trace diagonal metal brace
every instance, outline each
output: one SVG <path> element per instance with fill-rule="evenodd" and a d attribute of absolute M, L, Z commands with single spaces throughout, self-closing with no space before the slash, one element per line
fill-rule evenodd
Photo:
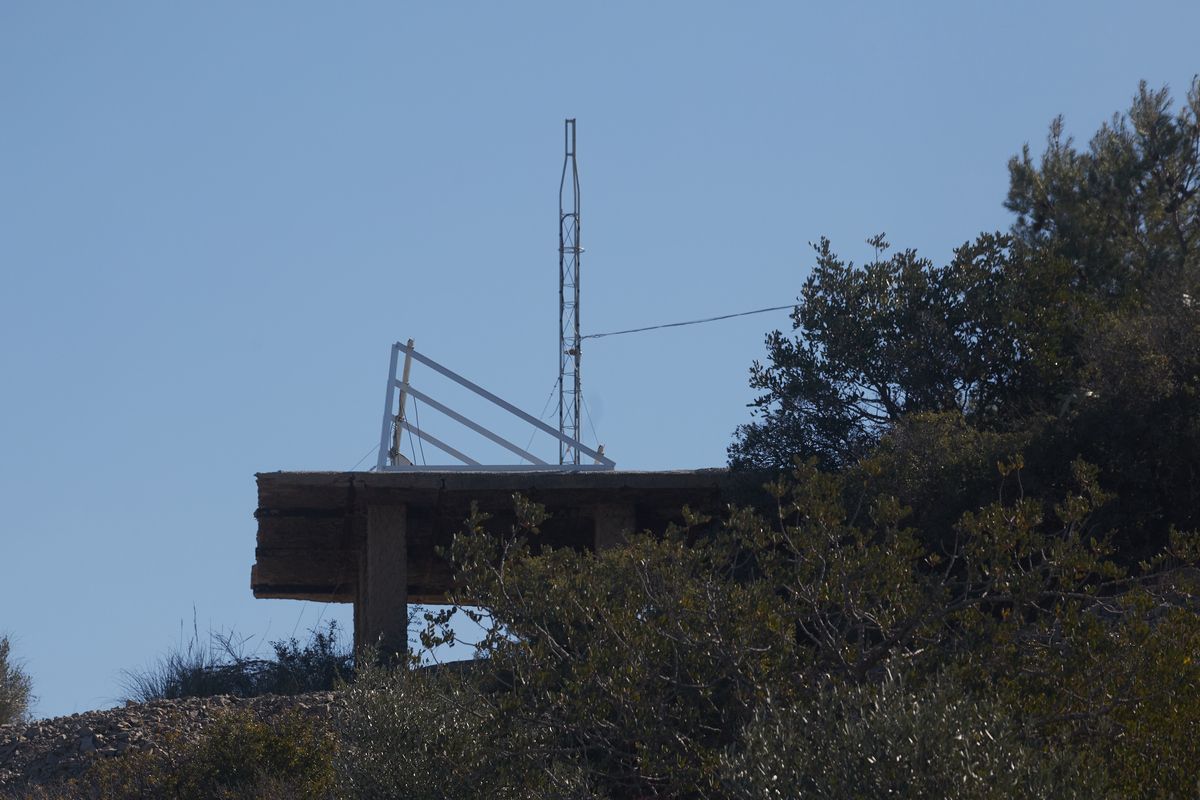
<path fill-rule="evenodd" d="M 425 431 L 421 430 L 406 420 L 399 420 L 398 425 L 405 430 L 464 463 L 473 466 L 480 466 L 481 463 L 469 457 Z"/>
<path fill-rule="evenodd" d="M 416 351 L 415 348 L 397 342 L 393 347 L 443 375 L 555 438 L 575 448 L 609 468 L 614 468 L 616 462 L 601 453 L 566 435 L 469 380 Z"/>
<path fill-rule="evenodd" d="M 396 385 L 402 392 L 406 392 L 427 405 L 451 418 L 508 450 L 532 463 L 545 466 L 546 462 L 452 409 L 408 384 L 397 381 Z"/>

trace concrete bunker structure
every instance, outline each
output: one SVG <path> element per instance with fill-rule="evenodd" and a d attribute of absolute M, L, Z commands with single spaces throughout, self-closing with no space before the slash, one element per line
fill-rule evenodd
<path fill-rule="evenodd" d="M 490 516 L 488 531 L 507 532 L 515 521 L 512 498 L 516 492 L 544 505 L 552 516 L 541 528 L 545 545 L 596 550 L 611 545 L 635 530 L 663 531 L 670 522 L 682 522 L 682 507 L 714 515 L 757 481 L 722 469 L 661 472 L 607 471 L 440 471 L 432 469 L 389 472 L 279 472 L 258 474 L 257 549 L 250 582 L 255 597 L 354 603 L 354 645 L 379 643 L 395 653 L 407 649 L 407 603 L 445 603 L 451 580 L 449 565 L 434 552 L 461 531 L 473 501 Z"/>

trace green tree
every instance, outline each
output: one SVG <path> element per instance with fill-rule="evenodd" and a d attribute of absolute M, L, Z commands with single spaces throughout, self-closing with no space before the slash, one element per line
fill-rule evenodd
<path fill-rule="evenodd" d="M 1188 283 L 1177 284 L 1172 295 L 1135 308 L 1096 315 L 1093 335 L 1081 346 L 1082 362 L 1079 397 L 1059 420 L 1043 448 L 1051 459 L 1065 450 L 1099 465 L 1103 483 L 1119 497 L 1107 514 L 1107 527 L 1120 532 L 1119 544 L 1132 560 L 1145 558 L 1164 544 L 1171 529 L 1200 530 L 1200 383 L 1200 305 L 1189 300 L 1200 286 L 1200 266 L 1193 264 Z"/>
<path fill-rule="evenodd" d="M 1034 415 L 1061 415 L 1098 392 L 1087 383 L 1097 365 L 1096 338 L 1105 314 L 1116 314 L 1111 326 L 1127 325 L 1130 317 L 1196 304 L 1200 230 L 1200 82 L 1193 81 L 1184 109 L 1173 115 L 1168 91 L 1150 92 L 1143 83 L 1128 112 L 1100 129 L 1087 152 L 1078 152 L 1056 119 L 1040 163 L 1035 163 L 1028 147 L 1010 162 L 1011 184 L 1006 206 L 1018 215 L 1009 235 L 985 234 L 958 249 L 950 263 L 939 267 L 907 250 L 883 259 L 887 244 L 880 235 L 868 241 L 876 247 L 876 260 L 859 267 L 838 258 L 825 238 L 816 245 L 816 261 L 793 313 L 793 336 L 775 331 L 767 336 L 767 359 L 751 368 L 751 386 L 761 392 L 754 404 L 756 420 L 739 428 L 729 452 L 732 466 L 787 468 L 795 457 L 816 457 L 828 468 L 842 468 L 864 455 L 900 418 L 913 413 L 957 411 L 979 426 L 1011 426 Z"/>
<path fill-rule="evenodd" d="M 1071 262 L 1074 288 L 1103 300 L 1124 303 L 1154 299 L 1146 294 L 1171 287 L 1183 270 L 1194 270 L 1196 250 L 1200 242 L 1200 79 L 1193 79 L 1181 111 L 1172 114 L 1168 89 L 1151 91 L 1143 81 L 1126 115 L 1116 115 L 1096 133 L 1086 151 L 1079 152 L 1065 135 L 1062 117 L 1053 121 L 1041 161 L 1036 165 L 1028 145 L 1009 164 L 1011 180 L 1006 206 L 1018 216 L 1012 231 L 1031 246 L 1052 248 Z"/>
<path fill-rule="evenodd" d="M 817 260 L 793 313 L 794 337 L 776 331 L 767 336 L 767 363 L 754 362 L 750 386 L 762 392 L 754 402 L 756 420 L 739 428 L 728 453 L 734 467 L 787 469 L 795 458 L 816 457 L 826 468 L 844 468 L 868 453 L 898 421 L 912 414 L 954 411 L 981 425 L 998 425 L 1051 407 L 1067 389 L 1070 374 L 1064 352 L 1071 348 L 1071 329 L 1063 315 L 1065 261 L 1033 251 L 1008 235 L 985 234 L 957 249 L 951 263 L 938 267 L 909 250 L 859 266 L 838 258 L 827 239 L 816 245 Z M 881 236 L 870 240 L 880 253 L 888 247 Z"/>
<path fill-rule="evenodd" d="M 25 719 L 28 714 L 32 688 L 32 682 L 30 678 L 12 658 L 10 654 L 10 642 L 7 636 L 0 636 L 0 725 L 19 722 Z"/>
<path fill-rule="evenodd" d="M 754 420 L 738 429 L 729 451 L 731 466 L 787 469 L 795 458 L 817 458 L 826 469 L 851 468 L 897 431 L 911 443 L 940 433 L 917 421 L 949 414 L 976 431 L 1009 435 L 1027 455 L 1026 477 L 1042 492 L 1059 492 L 1067 483 L 1070 461 L 1080 456 L 1099 467 L 1101 479 L 1119 498 L 1106 512 L 1106 527 L 1124 532 L 1118 544 L 1132 563 L 1164 545 L 1169 530 L 1200 528 L 1200 472 L 1194 464 L 1200 446 L 1200 105 L 1200 79 L 1193 82 L 1182 110 L 1173 113 L 1169 93 L 1140 87 L 1128 112 L 1102 127 L 1085 151 L 1077 150 L 1056 119 L 1040 162 L 1027 148 L 1010 162 L 1011 184 L 1006 206 L 1018 215 L 1009 235 L 986 234 L 958 249 L 950 263 L 939 267 L 907 251 L 883 258 L 886 242 L 875 237 L 876 259 L 862 267 L 842 261 L 824 239 L 793 314 L 794 334 L 769 333 L 766 361 L 753 364 Z M 934 472 L 915 464 L 894 483 L 920 484 Z M 920 497 L 897 493 L 903 502 L 914 505 L 924 524 L 933 508 Z M 978 484 L 986 472 L 949 476 L 946 483 Z M 948 522 L 967 506 L 946 495 Z M 947 467 L 950 456 L 932 453 L 936 463 Z"/>

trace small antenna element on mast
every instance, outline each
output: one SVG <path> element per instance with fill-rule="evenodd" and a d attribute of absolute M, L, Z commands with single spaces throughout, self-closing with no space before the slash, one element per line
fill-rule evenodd
<path fill-rule="evenodd" d="M 576 119 L 565 119 L 564 124 L 564 158 L 559 197 L 559 267 L 560 289 L 559 358 L 559 432 L 572 440 L 579 441 L 581 429 L 581 342 L 579 313 L 580 309 L 580 193 L 576 154 Z M 560 438 L 559 451 L 560 464 L 580 464 L 580 451 Z"/>

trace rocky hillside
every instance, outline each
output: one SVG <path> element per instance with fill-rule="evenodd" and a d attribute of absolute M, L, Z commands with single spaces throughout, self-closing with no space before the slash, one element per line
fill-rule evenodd
<path fill-rule="evenodd" d="M 124 753 L 160 750 L 196 739 L 208 723 L 225 711 L 247 709 L 260 718 L 269 718 L 289 709 L 298 708 L 306 714 L 324 719 L 330 719 L 336 703 L 334 692 L 320 692 L 292 697 L 266 696 L 246 699 L 231 697 L 194 698 L 157 701 L 143 704 L 131 703 L 113 709 L 89 712 L 24 724 L 0 726 L 0 798 L 32 785 L 56 783 L 80 775 L 94 760 L 117 757 Z"/>

